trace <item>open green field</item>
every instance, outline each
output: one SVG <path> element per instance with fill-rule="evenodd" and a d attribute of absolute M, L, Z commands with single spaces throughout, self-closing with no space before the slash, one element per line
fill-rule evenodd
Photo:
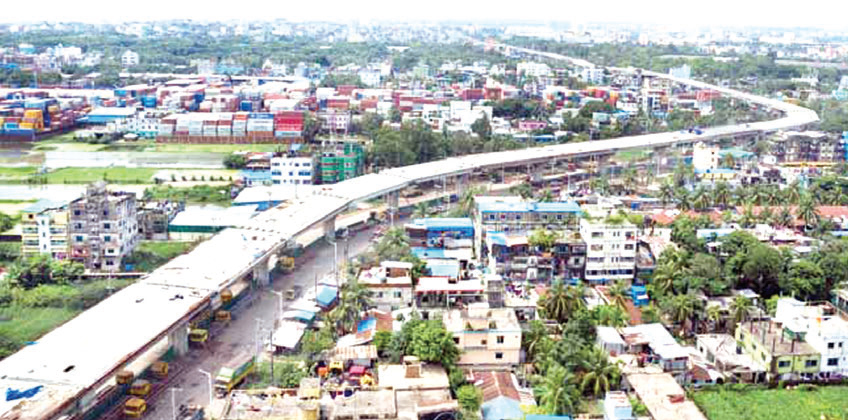
<path fill-rule="evenodd" d="M 0 168 L 0 182 L 7 180 L 20 180 L 25 178 L 38 172 L 38 168 L 34 166 L 19 166 L 9 167 L 5 166 Z"/>
<path fill-rule="evenodd" d="M 111 183 L 126 184 L 145 184 L 152 183 L 153 175 L 159 170 L 154 168 L 140 168 L 110 167 L 108 168 L 63 168 L 47 173 L 46 178 L 48 184 L 61 184 L 65 183 L 76 184 L 89 183 L 101 180 L 106 180 Z"/>
<path fill-rule="evenodd" d="M 848 386 L 821 386 L 808 390 L 801 388 L 789 390 L 785 389 L 757 389 L 738 391 L 719 389 L 693 392 L 693 400 L 710 420 L 761 420 L 790 419 L 795 420 L 848 419 Z"/>
<path fill-rule="evenodd" d="M 231 203 L 230 190 L 229 186 L 221 186 L 199 185 L 188 187 L 173 187 L 169 185 L 156 185 L 149 188 L 145 191 L 145 197 L 157 200 L 184 201 L 188 204 L 214 204 L 228 207 Z"/>
<path fill-rule="evenodd" d="M 12 354 L 27 343 L 36 340 L 57 326 L 69 320 L 81 312 L 81 309 L 45 307 L 37 308 L 14 306 L 0 307 L 0 359 Z"/>
<path fill-rule="evenodd" d="M 150 272 L 174 258 L 191 250 L 197 244 L 193 242 L 158 241 L 142 241 L 129 256 L 124 259 L 124 264 L 133 264 L 133 271 L 146 272 Z"/>

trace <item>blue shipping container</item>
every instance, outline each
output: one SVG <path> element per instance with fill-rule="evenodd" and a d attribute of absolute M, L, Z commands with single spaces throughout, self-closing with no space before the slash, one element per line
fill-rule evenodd
<path fill-rule="evenodd" d="M 203 102 L 205 96 L 204 93 L 195 93 L 194 96 L 194 101 L 199 104 L 199 103 Z"/>
<path fill-rule="evenodd" d="M 248 115 L 250 119 L 263 119 L 267 120 L 268 119 L 273 120 L 274 118 L 274 114 L 270 113 L 252 113 Z"/>
<path fill-rule="evenodd" d="M 240 104 L 240 111 L 247 112 L 249 112 L 253 110 L 253 103 L 249 101 L 242 101 Z"/>

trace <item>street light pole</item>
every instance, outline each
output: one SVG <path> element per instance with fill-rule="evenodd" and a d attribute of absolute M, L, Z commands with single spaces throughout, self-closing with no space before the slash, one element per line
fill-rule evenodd
<path fill-rule="evenodd" d="M 172 416 L 172 420 L 177 420 L 177 414 L 175 400 L 175 393 L 183 390 L 180 388 L 176 388 L 172 387 L 170 388 L 171 394 Z"/>
<path fill-rule="evenodd" d="M 211 373 L 205 371 L 201 369 L 197 370 L 202 374 L 207 377 L 208 385 L 208 409 L 211 410 L 211 406 L 213 402 L 213 388 L 212 377 Z"/>
<path fill-rule="evenodd" d="M 283 313 L 283 293 L 284 292 L 280 291 L 271 290 L 272 293 L 278 296 L 279 308 L 279 317 L 277 318 L 281 318 Z"/>

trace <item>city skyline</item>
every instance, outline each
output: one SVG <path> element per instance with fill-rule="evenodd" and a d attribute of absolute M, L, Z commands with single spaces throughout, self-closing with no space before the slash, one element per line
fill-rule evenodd
<path fill-rule="evenodd" d="M 195 0 L 172 2 L 161 0 L 148 0 L 144 9 L 135 9 L 129 14 L 122 8 L 115 8 L 113 3 L 102 0 L 82 0 L 72 4 L 55 0 L 44 0 L 36 16 L 25 2 L 8 4 L 0 22 L 9 23 L 58 22 L 109 23 L 186 19 L 205 21 L 222 21 L 243 20 L 248 21 L 285 19 L 294 22 L 323 21 L 344 22 L 397 21 L 442 21 L 475 23 L 518 22 L 542 24 L 549 23 L 603 23 L 658 24 L 663 29 L 675 27 L 681 30 L 720 26 L 753 27 L 813 27 L 825 29 L 838 29 L 844 25 L 839 14 L 821 13 L 836 4 L 828 0 L 816 0 L 804 3 L 804 8 L 769 7 L 763 2 L 733 2 L 729 0 L 714 1 L 694 14 L 691 8 L 682 8 L 679 3 L 668 0 L 653 0 L 640 3 L 641 7 L 634 9 L 632 3 L 621 0 L 608 0 L 601 11 L 595 3 L 567 4 L 536 0 L 514 4 L 471 2 L 450 2 L 443 0 L 434 0 L 427 9 L 399 7 L 397 3 L 384 0 L 372 0 L 354 3 L 337 0 L 327 0 L 324 7 L 316 8 L 309 4 L 281 5 L 267 0 L 254 1 L 247 8 L 235 8 L 226 2 L 202 2 Z"/>

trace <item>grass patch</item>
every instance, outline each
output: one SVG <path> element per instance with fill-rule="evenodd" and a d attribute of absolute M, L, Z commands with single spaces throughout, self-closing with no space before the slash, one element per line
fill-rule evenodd
<path fill-rule="evenodd" d="M 196 242 L 156 241 L 142 241 L 131 254 L 124 259 L 123 264 L 133 264 L 133 271 L 150 272 L 163 265 L 172 259 L 189 251 L 196 246 Z"/>
<path fill-rule="evenodd" d="M 144 197 L 148 199 L 178 201 L 184 201 L 188 204 L 214 204 L 228 206 L 231 204 L 230 191 L 230 186 L 221 186 L 199 185 L 188 187 L 173 187 L 169 185 L 155 185 L 145 190 Z"/>
<path fill-rule="evenodd" d="M 710 420 L 735 420 L 739 419 L 754 420 L 790 419 L 797 420 L 816 420 L 821 418 L 840 419 L 848 417 L 848 386 L 821 386 L 817 387 L 801 387 L 794 389 L 754 389 L 738 391 L 721 388 L 714 390 L 703 390 L 694 392 L 692 396 L 694 401 Z"/>
<path fill-rule="evenodd" d="M 28 343 L 36 340 L 57 326 L 69 320 L 82 311 L 70 308 L 33 308 L 14 306 L 0 307 L 0 359 L 4 358 L 20 349 Z"/>
<path fill-rule="evenodd" d="M 27 290 L 0 285 L 0 337 L 0 359 L 12 354 L 30 342 L 37 341 L 40 337 L 99 302 L 111 293 L 131 284 L 134 280 L 96 280 L 73 285 L 44 285 Z"/>
<path fill-rule="evenodd" d="M 135 168 L 119 167 L 97 168 L 78 168 L 62 168 L 49 173 L 45 176 L 47 184 L 82 184 L 89 183 L 101 180 L 105 180 L 110 183 L 121 184 L 144 184 L 151 183 L 154 175 L 158 170 L 154 168 Z"/>
<path fill-rule="evenodd" d="M 11 167 L 5 166 L 0 168 L 0 180 L 7 179 L 12 179 L 17 180 L 26 178 L 37 173 L 38 172 L 38 168 L 34 166 L 19 166 Z"/>
<path fill-rule="evenodd" d="M 296 388 L 299 384 L 301 379 L 308 376 L 303 362 L 298 362 L 275 357 L 274 360 L 274 378 L 273 385 L 282 388 Z M 271 362 L 269 360 L 259 362 L 250 382 L 245 386 L 249 389 L 263 389 L 271 386 Z"/>

